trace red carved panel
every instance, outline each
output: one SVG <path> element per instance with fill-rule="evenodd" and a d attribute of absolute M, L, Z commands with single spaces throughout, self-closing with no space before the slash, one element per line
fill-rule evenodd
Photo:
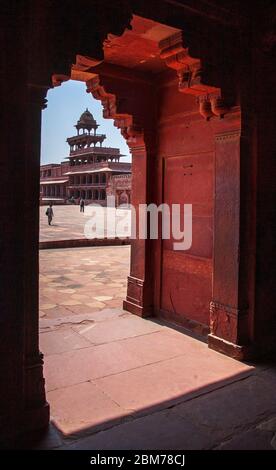
<path fill-rule="evenodd" d="M 129 301 L 133 303 L 137 304 L 141 306 L 143 305 L 143 281 L 139 279 L 134 278 L 130 276 L 128 278 L 127 299 Z"/>
<path fill-rule="evenodd" d="M 218 301 L 222 304 L 238 307 L 239 260 L 239 245 L 240 239 L 239 235 L 240 225 L 240 132 L 238 130 L 217 135 L 216 140 L 215 163 L 216 178 L 215 181 L 215 232 L 214 237 L 215 241 L 214 262 L 214 286 L 213 297 L 214 301 Z"/>
<path fill-rule="evenodd" d="M 207 259 L 192 257 L 179 252 L 164 250 L 163 254 L 162 277 L 161 308 L 171 313 L 173 317 L 178 317 L 178 323 L 182 323 L 187 319 L 195 321 L 205 325 L 209 325 L 209 305 L 212 293 L 212 259 Z"/>
<path fill-rule="evenodd" d="M 236 310 L 216 302 L 210 302 L 210 330 L 212 334 L 216 336 L 224 339 L 230 342 L 237 343 L 238 318 L 238 311 Z"/>
<path fill-rule="evenodd" d="M 213 232 L 213 152 L 203 152 L 205 153 L 192 154 L 176 157 L 172 157 L 165 160 L 164 191 L 164 197 L 163 202 L 168 204 L 171 208 L 171 204 L 179 204 L 182 206 L 180 223 L 181 229 L 184 225 L 184 220 L 183 204 L 192 204 L 193 218 L 193 234 L 192 247 L 184 253 L 208 258 L 212 258 Z M 171 240 L 163 240 L 163 249 L 172 250 L 174 241 L 171 234 Z"/>

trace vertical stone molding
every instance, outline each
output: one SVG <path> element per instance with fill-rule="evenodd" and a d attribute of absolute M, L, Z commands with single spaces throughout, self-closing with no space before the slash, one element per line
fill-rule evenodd
<path fill-rule="evenodd" d="M 25 411 L 24 426 L 31 430 L 46 426 L 49 419 L 49 407 L 46 401 L 43 373 L 43 356 L 39 350 L 39 281 L 38 277 L 39 267 L 39 212 L 38 208 L 39 194 L 40 159 L 41 115 L 41 110 L 46 107 L 46 95 L 48 88 L 29 85 L 27 103 L 27 127 L 25 145 L 26 156 L 24 180 L 24 212 L 28 223 L 24 227 L 24 278 L 25 282 L 24 307 L 25 326 L 24 345 L 24 395 Z"/>
<path fill-rule="evenodd" d="M 123 308 L 134 314 L 144 317 L 152 315 L 152 293 L 150 287 L 150 271 L 147 267 L 149 262 L 149 251 L 150 240 L 138 239 L 139 221 L 139 204 L 147 204 L 148 200 L 148 190 L 147 186 L 148 174 L 148 155 L 142 133 L 138 134 L 134 132 L 134 135 L 130 135 L 128 139 L 128 144 L 131 150 L 132 156 L 132 172 L 135 176 L 132 180 L 132 205 L 136 211 L 132 215 L 135 220 L 136 234 L 136 238 L 131 240 L 131 251 L 130 274 L 128 278 L 127 294 L 126 299 L 123 304 Z"/>
<path fill-rule="evenodd" d="M 146 204 L 148 200 L 148 151 L 143 128 L 136 123 L 135 115 L 125 113 L 121 113 L 117 106 L 120 97 L 108 92 L 102 83 L 99 75 L 95 75 L 86 82 L 87 87 L 87 91 L 91 93 L 94 98 L 100 100 L 103 106 L 103 117 L 114 119 L 114 125 L 119 128 L 129 147 L 132 155 L 132 173 L 136 176 L 132 180 L 132 206 L 137 210 L 131 215 L 136 218 L 136 228 L 139 226 L 138 213 L 139 204 Z M 151 294 L 149 274 L 146 268 L 149 257 L 149 240 L 141 240 L 136 237 L 131 240 L 131 250 L 130 273 L 128 280 L 127 296 L 123 304 L 123 308 L 134 314 L 141 316 L 150 316 L 152 311 Z"/>
<path fill-rule="evenodd" d="M 246 250 L 241 251 L 243 233 L 241 229 L 240 214 L 242 203 L 242 198 L 246 198 L 246 188 L 243 180 L 240 166 L 241 152 L 241 133 L 239 129 L 216 135 L 215 150 L 215 180 L 214 237 L 213 280 L 213 297 L 210 307 L 210 324 L 209 347 L 213 348 L 226 353 L 238 359 L 243 359 L 247 354 L 250 341 L 249 330 L 248 287 L 246 283 L 243 271 L 245 267 L 247 254 Z"/>

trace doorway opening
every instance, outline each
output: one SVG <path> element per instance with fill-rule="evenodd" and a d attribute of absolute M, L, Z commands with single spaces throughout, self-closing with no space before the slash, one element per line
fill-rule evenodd
<path fill-rule="evenodd" d="M 120 190 L 120 181 L 118 177 L 123 176 L 124 188 L 131 193 L 131 157 L 125 141 L 111 121 L 102 119 L 102 105 L 85 93 L 85 85 L 81 82 L 69 81 L 61 87 L 48 93 L 48 106 L 43 115 L 42 134 L 42 157 L 40 175 L 40 304 L 39 312 L 40 322 L 40 349 L 44 355 L 47 398 L 51 406 L 53 419 L 60 411 L 60 406 L 56 407 L 55 395 L 58 390 L 70 382 L 75 369 L 81 371 L 81 365 L 70 364 L 68 370 L 63 366 L 67 354 L 75 356 L 75 360 L 79 360 L 79 354 L 86 353 L 86 360 L 90 361 L 89 354 L 95 345 L 106 342 L 103 331 L 95 340 L 87 337 L 95 331 L 90 328 L 123 315 L 122 304 L 126 296 L 127 278 L 129 273 L 130 249 L 127 232 L 123 232 L 120 239 L 115 240 L 106 236 L 106 210 L 107 194 L 113 196 L 115 202 L 119 202 L 116 192 Z M 95 216 L 95 212 L 101 209 L 101 218 L 97 217 L 97 222 L 100 226 L 101 240 L 87 239 L 86 227 Z M 127 231 L 129 229 L 129 207 L 122 209 L 115 207 L 116 220 L 128 219 Z M 47 213 L 50 206 L 54 212 L 49 226 Z M 102 240 L 106 246 L 98 246 Z M 72 384 L 78 383 L 76 376 Z M 82 211 L 82 198 L 85 205 Z M 60 360 L 63 365 L 59 367 Z"/>
<path fill-rule="evenodd" d="M 136 239 L 132 241 L 131 259 L 124 310 L 103 309 L 98 321 L 93 311 L 89 318 L 78 315 L 77 325 L 74 319 L 69 333 L 62 320 L 52 326 L 52 331 L 45 331 L 43 335 L 55 335 L 62 343 L 77 344 L 76 350 L 64 350 L 45 361 L 46 381 L 54 385 L 49 394 L 56 423 L 64 433 L 73 434 L 76 430 L 91 428 L 93 431 L 127 417 L 133 401 L 135 412 L 150 409 L 183 399 L 182 384 L 194 363 L 194 357 L 190 357 L 187 368 L 183 368 L 183 359 L 193 340 L 166 326 L 164 320 L 206 336 L 210 327 L 209 308 L 212 297 L 213 263 L 214 143 L 217 131 L 228 131 L 239 119 L 238 111 L 226 124 L 216 121 L 211 125 L 202 119 L 206 109 L 195 100 L 194 94 L 179 93 L 179 85 L 183 86 L 184 75 L 180 81 L 161 56 L 167 57 L 173 50 L 160 53 L 160 42 L 178 40 L 179 30 L 134 16 L 131 32 L 124 33 L 120 38 L 110 36 L 104 45 L 105 62 L 98 64 L 86 57 L 78 57 L 72 69 L 72 78 L 76 80 L 81 77 L 90 93 L 103 104 L 103 116 L 113 120 L 131 147 L 133 176 L 130 195 L 120 184 L 125 184 L 125 175 L 115 175 L 111 183 L 119 189 L 114 200 L 127 205 L 130 199 L 134 206 L 150 202 L 172 204 L 192 203 L 194 207 L 195 233 L 192 248 L 186 252 L 175 252 L 172 248 L 172 239 Z M 105 200 L 108 175 L 100 150 L 93 162 L 89 161 L 94 155 L 95 126 L 87 109 L 77 122 L 77 135 L 67 140 L 70 146 L 69 190 L 68 201 L 91 198 L 99 203 Z M 65 307 L 73 307 L 90 297 L 89 292 L 75 293 L 76 289 L 82 289 L 81 280 L 86 270 L 89 288 L 93 297 L 93 285 L 102 284 L 104 289 L 94 300 L 100 303 L 109 302 L 109 284 L 104 277 L 114 269 L 109 266 L 110 250 L 100 262 L 104 270 L 97 268 L 91 276 L 90 267 L 96 264 L 97 247 L 92 261 L 84 252 L 77 253 L 82 264 L 72 263 L 79 278 L 69 285 L 66 294 L 73 296 L 65 301 Z M 205 389 L 206 384 L 216 386 L 220 382 L 223 359 L 217 361 L 217 375 L 203 375 L 207 346 L 204 342 L 200 346 L 199 369 L 191 388 Z M 162 383 L 163 365 L 173 384 L 164 395 L 155 393 L 155 383 Z M 176 368 L 181 371 L 177 389 L 169 371 L 171 363 L 177 356 Z M 97 165 L 105 171 L 85 174 L 81 167 L 89 169 L 91 165 Z M 139 394 L 134 395 L 139 383 L 147 383 L 147 395 L 138 387 Z M 118 155 L 112 154 L 110 165 L 118 165 Z M 119 272 L 123 271 L 121 255 L 116 267 Z M 114 292 L 118 293 L 119 284 L 112 278 Z M 144 320 L 148 316 L 156 316 L 155 321 Z M 212 352 L 208 352 L 210 361 L 214 357 Z M 55 284 L 62 282 L 63 273 Z M 143 371 L 136 376 L 135 368 Z M 187 82 L 193 83 L 194 75 Z M 197 93 L 197 81 L 193 92 Z M 233 365 L 233 375 L 237 371 Z M 161 361 L 162 367 L 156 365 Z"/>

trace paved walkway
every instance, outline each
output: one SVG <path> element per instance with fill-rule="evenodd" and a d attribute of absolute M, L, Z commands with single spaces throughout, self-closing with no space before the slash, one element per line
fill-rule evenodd
<path fill-rule="evenodd" d="M 42 286 L 41 295 L 40 346 L 45 356 L 45 374 L 48 400 L 51 407 L 52 424 L 48 433 L 35 447 L 39 448 L 82 449 L 251 449 L 276 449 L 276 371 L 272 364 L 254 366 L 241 363 L 208 349 L 206 344 L 152 319 L 141 319 L 122 310 L 121 303 L 125 293 L 125 281 L 129 260 L 129 247 L 108 247 L 83 249 L 43 251 L 41 255 Z M 110 304 L 116 300 L 118 304 Z"/>
<path fill-rule="evenodd" d="M 130 246 L 120 246 L 118 247 L 100 247 L 65 249 L 45 250 L 40 251 L 40 317 L 50 319 L 62 318 L 76 314 L 85 314 L 96 312 L 109 308 L 121 308 L 123 299 L 125 298 L 127 277 L 129 273 Z"/>
<path fill-rule="evenodd" d="M 95 208 L 95 206 L 85 206 L 85 210 L 82 214 L 78 205 L 59 205 L 53 206 L 54 214 L 53 222 L 51 226 L 48 225 L 47 217 L 45 213 L 47 206 L 40 206 L 40 241 L 68 240 L 85 238 L 84 228 L 86 224 L 89 237 L 96 234 L 92 231 L 95 224 L 87 225 L 93 218 L 95 219 L 96 209 L 98 214 L 97 223 L 97 228 L 99 232 L 98 238 L 103 238 L 106 234 L 106 228 L 104 219 L 106 212 L 106 208 Z M 120 227 L 115 235 L 122 237 L 130 236 L 130 210 L 124 209 L 115 209 L 115 215 L 117 222 L 120 222 Z"/>

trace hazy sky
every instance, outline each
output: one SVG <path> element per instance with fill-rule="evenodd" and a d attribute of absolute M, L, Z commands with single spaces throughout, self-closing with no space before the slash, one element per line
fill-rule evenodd
<path fill-rule="evenodd" d="M 65 159 L 69 153 L 69 147 L 66 141 L 67 137 L 75 135 L 77 130 L 74 127 L 82 113 L 88 108 L 100 126 L 96 132 L 106 135 L 106 139 L 102 145 L 119 148 L 122 154 L 127 155 L 120 160 L 123 162 L 131 161 L 129 150 L 125 142 L 118 129 L 114 127 L 112 119 L 104 119 L 102 116 L 102 107 L 100 101 L 94 99 L 91 94 L 86 93 L 86 87 L 84 83 L 70 80 L 64 83 L 59 87 L 49 90 L 47 97 L 48 102 L 47 107 L 42 113 L 42 128 L 41 161 L 42 164 L 51 163 L 58 163 Z"/>

